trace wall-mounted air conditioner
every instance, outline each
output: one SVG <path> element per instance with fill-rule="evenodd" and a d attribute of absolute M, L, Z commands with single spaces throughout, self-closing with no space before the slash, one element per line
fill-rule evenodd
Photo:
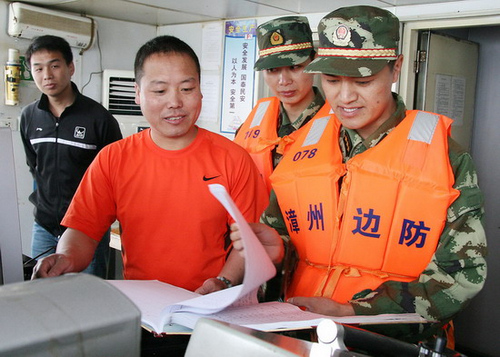
<path fill-rule="evenodd" d="M 50 10 L 18 2 L 14 2 L 9 5 L 8 33 L 10 36 L 31 39 L 38 36 L 47 35 L 53 35 L 61 37 L 67 40 L 70 46 L 86 50 L 91 47 L 94 36 L 94 20 L 88 17 L 71 15 L 67 13 Z"/>
<path fill-rule="evenodd" d="M 121 130 L 124 137 L 131 135 L 149 127 L 149 124 L 143 116 L 139 105 L 135 104 L 135 92 L 134 85 L 135 81 L 133 71 L 105 69 L 103 72 L 103 95 L 102 102 L 104 107 L 116 118 L 120 125 Z"/>

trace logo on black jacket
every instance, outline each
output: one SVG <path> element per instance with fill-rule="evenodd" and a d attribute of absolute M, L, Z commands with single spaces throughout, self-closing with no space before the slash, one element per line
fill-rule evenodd
<path fill-rule="evenodd" d="M 78 126 L 76 128 L 75 126 L 74 136 L 75 138 L 80 139 L 84 139 L 85 137 L 86 132 L 86 128 Z"/>

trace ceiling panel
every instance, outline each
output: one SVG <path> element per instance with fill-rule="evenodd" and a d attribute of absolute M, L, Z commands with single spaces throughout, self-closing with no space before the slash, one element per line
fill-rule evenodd
<path fill-rule="evenodd" d="M 258 16 L 253 14 L 279 13 L 280 9 L 274 9 L 273 7 L 266 4 L 252 1 L 240 0 L 220 0 L 198 1 L 178 1 L 152 0 L 122 0 L 125 2 L 131 2 L 148 6 L 153 6 L 159 9 L 165 9 L 181 13 L 194 14 L 199 14 L 216 19 L 227 18 L 248 17 L 248 14 L 255 16 Z"/>
<path fill-rule="evenodd" d="M 358 4 L 386 7 L 387 5 L 383 4 L 380 0 L 365 0 L 361 1 L 345 0 L 334 0 L 336 1 L 328 0 L 256 0 L 256 2 L 268 5 L 294 14 L 296 13 L 300 14 L 309 13 L 327 13 L 336 9 L 336 8 Z"/>
<path fill-rule="evenodd" d="M 385 7 L 448 2 L 457 0 L 333 0 L 32 0 L 24 2 L 53 9 L 138 23 L 154 25 L 166 25 L 219 20 L 234 18 L 263 17 L 274 17 L 308 13 L 327 13 L 339 7 L 359 4 Z"/>
<path fill-rule="evenodd" d="M 455 2 L 458 0 L 382 0 L 384 1 L 379 1 L 386 4 L 386 6 L 397 6 L 416 5 L 421 5 L 437 3 Z M 457 1 L 461 1 L 463 0 L 459 0 Z"/>

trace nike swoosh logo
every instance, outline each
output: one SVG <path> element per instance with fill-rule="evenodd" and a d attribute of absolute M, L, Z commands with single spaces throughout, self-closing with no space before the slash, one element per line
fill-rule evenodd
<path fill-rule="evenodd" d="M 203 181 L 209 181 L 216 178 L 220 176 L 221 175 L 216 175 L 218 176 L 209 177 L 203 176 Z"/>

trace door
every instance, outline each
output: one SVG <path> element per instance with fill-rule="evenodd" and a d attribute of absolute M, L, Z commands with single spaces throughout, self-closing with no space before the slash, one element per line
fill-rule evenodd
<path fill-rule="evenodd" d="M 476 83 L 479 49 L 479 44 L 445 34 L 440 34 L 425 30 L 419 32 L 419 47 L 415 64 L 415 70 L 417 74 L 415 96 L 415 109 L 420 109 L 446 115 L 454 120 L 452 127 L 452 137 L 469 152 L 470 148 L 473 122 Z"/>

